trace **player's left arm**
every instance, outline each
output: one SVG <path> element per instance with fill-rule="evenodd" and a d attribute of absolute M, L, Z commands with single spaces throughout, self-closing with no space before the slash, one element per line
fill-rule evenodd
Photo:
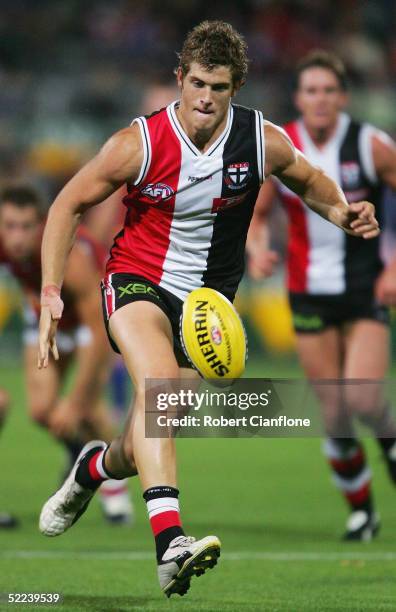
<path fill-rule="evenodd" d="M 266 121 L 265 130 L 265 145 L 266 153 L 265 176 L 272 174 L 277 177 L 290 189 L 300 196 L 311 209 L 349 234 L 366 239 L 372 238 L 378 235 L 380 230 L 375 215 L 374 205 L 365 201 L 353 203 L 349 205 L 341 188 L 321 169 L 311 164 L 302 153 L 296 149 L 284 130 Z"/>
<path fill-rule="evenodd" d="M 111 354 L 109 344 L 106 336 L 101 309 L 99 282 L 99 274 L 92 256 L 85 248 L 84 243 L 77 242 L 71 251 L 67 265 L 64 280 L 64 286 L 74 297 L 75 305 L 79 318 L 79 324 L 87 327 L 91 331 L 91 342 L 77 350 L 76 376 L 68 398 L 71 407 L 82 414 L 94 407 L 103 387 L 103 372 L 109 362 Z"/>
<path fill-rule="evenodd" d="M 389 186 L 392 190 L 396 191 L 396 144 L 391 137 L 381 131 L 375 131 L 372 136 L 371 142 L 373 162 L 376 173 L 379 181 Z M 378 301 L 389 306 L 396 306 L 396 255 L 388 264 L 378 278 L 375 287 L 375 294 Z"/>

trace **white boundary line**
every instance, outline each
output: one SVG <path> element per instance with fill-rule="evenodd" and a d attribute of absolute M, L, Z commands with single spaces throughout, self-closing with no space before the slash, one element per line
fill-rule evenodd
<path fill-rule="evenodd" d="M 244 561 L 255 560 L 285 562 L 290 561 L 360 561 L 364 562 L 383 561 L 396 561 L 396 552 L 379 551 L 375 552 L 303 552 L 272 552 L 243 551 L 239 552 L 226 552 L 221 554 L 221 559 L 225 561 Z M 138 551 L 132 552 L 94 551 L 90 552 L 56 551 L 24 550 L 17 551 L 0 551 L 0 560 L 18 559 L 81 560 L 120 561 L 136 561 L 155 560 L 155 555 L 150 552 Z"/>

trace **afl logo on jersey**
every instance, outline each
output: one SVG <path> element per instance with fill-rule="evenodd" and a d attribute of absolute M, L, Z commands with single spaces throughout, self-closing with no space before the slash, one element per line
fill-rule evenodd
<path fill-rule="evenodd" d="M 248 181 L 251 175 L 248 162 L 229 164 L 226 169 L 225 177 L 224 178 L 225 182 L 230 189 L 240 189 L 244 187 Z"/>
<path fill-rule="evenodd" d="M 153 184 L 149 184 L 141 190 L 142 194 L 148 197 L 153 201 L 159 202 L 157 201 L 165 200 L 174 195 L 173 189 L 167 185 L 163 183 L 157 183 Z"/>
<path fill-rule="evenodd" d="M 357 189 L 360 185 L 360 168 L 358 163 L 352 161 L 342 163 L 340 168 L 341 174 L 341 180 L 343 189 L 348 190 L 352 190 Z"/>

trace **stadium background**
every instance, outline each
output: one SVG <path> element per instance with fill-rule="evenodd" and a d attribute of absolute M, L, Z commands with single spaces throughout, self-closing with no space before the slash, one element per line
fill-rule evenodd
<path fill-rule="evenodd" d="M 248 82 L 237 97 L 239 103 L 261 108 L 267 118 L 279 124 L 295 115 L 292 104 L 292 74 L 296 61 L 309 50 L 319 46 L 337 51 L 346 62 L 350 76 L 351 112 L 358 118 L 373 122 L 396 137 L 396 38 L 396 4 L 391 0 L 312 0 L 268 2 L 264 0 L 202 2 L 198 0 L 105 1 L 0 0 L 0 184 L 12 178 L 37 185 L 50 200 L 73 173 L 113 131 L 128 124 L 134 116 L 154 110 L 177 96 L 172 73 L 186 31 L 204 18 L 220 18 L 230 22 L 246 36 L 251 62 Z M 390 610 L 396 608 L 391 576 L 396 564 L 394 497 L 374 448 L 370 448 L 375 471 L 375 488 L 384 522 L 382 537 L 368 548 L 344 548 L 337 541 L 345 517 L 343 504 L 331 487 L 318 440 L 254 440 L 180 440 L 182 500 L 188 530 L 202 536 L 209 526 L 225 540 L 225 559 L 218 571 L 192 590 L 188 600 L 171 603 L 192 610 L 294 610 Z M 23 526 L 14 533 L 0 533 L 0 591 L 60 591 L 66 596 L 62 609 L 79 610 L 159 609 L 166 605 L 157 594 L 149 533 L 137 484 L 133 485 L 137 507 L 137 527 L 126 536 L 124 531 L 102 526 L 96 506 L 74 532 L 54 544 L 39 537 L 35 525 L 40 505 L 55 485 L 62 462 L 61 450 L 26 419 L 20 344 L 20 295 L 17 287 L 0 268 L 0 382 L 12 393 L 12 412 L 0 440 L 0 507 L 19 514 Z M 301 376 L 293 351 L 293 339 L 283 292 L 283 265 L 279 266 L 274 277 L 264 283 L 244 282 L 237 300 L 249 333 L 250 358 L 248 376 Z M 396 226 L 392 194 L 388 194 L 385 252 L 391 253 Z M 273 245 L 282 252 L 285 243 L 283 214 L 278 206 L 273 217 Z M 204 503 L 199 493 L 210 489 Z"/>

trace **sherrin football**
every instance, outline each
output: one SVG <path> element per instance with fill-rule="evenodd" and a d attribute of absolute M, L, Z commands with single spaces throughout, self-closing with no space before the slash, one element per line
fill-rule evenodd
<path fill-rule="evenodd" d="M 241 320 L 235 308 L 227 298 L 214 289 L 202 287 L 191 292 L 184 302 L 180 325 L 181 337 L 185 352 L 191 363 L 204 379 L 234 379 L 240 377 L 244 371 L 247 352 L 245 331 Z"/>

